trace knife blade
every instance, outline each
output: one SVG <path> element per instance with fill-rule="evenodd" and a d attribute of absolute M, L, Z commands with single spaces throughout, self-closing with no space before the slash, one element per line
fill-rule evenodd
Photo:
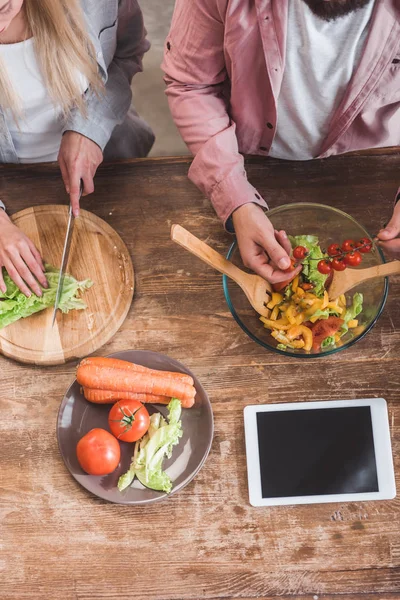
<path fill-rule="evenodd" d="M 66 267 L 67 267 L 73 232 L 74 228 L 75 220 L 72 209 L 72 205 L 70 204 L 69 208 L 67 229 L 66 234 L 63 251 L 61 263 L 60 274 L 57 289 L 52 322 L 52 327 L 54 326 L 56 318 L 59 303 L 63 287 Z M 83 191 L 83 183 L 81 180 L 80 189 L 79 199 L 80 201 Z"/>

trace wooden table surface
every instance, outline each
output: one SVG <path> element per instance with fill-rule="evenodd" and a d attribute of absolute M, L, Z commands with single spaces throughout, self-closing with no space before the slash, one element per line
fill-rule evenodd
<path fill-rule="evenodd" d="M 200 378 L 211 398 L 215 419 L 215 437 L 208 460 L 196 478 L 182 492 L 159 504 L 138 508 L 108 504 L 88 494 L 71 478 L 58 452 L 55 430 L 58 407 L 74 376 L 75 364 L 48 368 L 26 367 L 0 357 L 0 599 L 96 600 L 101 599 L 180 600 L 228 598 L 253 599 L 282 597 L 314 599 L 330 598 L 376 600 L 400 598 L 400 499 L 381 502 L 254 508 L 248 502 L 242 410 L 246 404 L 384 396 L 388 402 L 397 484 L 400 488 L 400 348 L 399 279 L 393 279 L 384 315 L 366 338 L 349 350 L 324 359 L 300 360 L 270 353 L 253 343 L 233 321 L 224 299 L 220 275 L 168 240 L 171 223 L 179 223 L 224 253 L 232 241 L 216 218 L 210 205 L 186 178 L 189 158 L 134 161 L 101 167 L 96 178 L 96 194 L 84 200 L 83 206 L 109 222 L 124 239 L 133 259 L 136 275 L 135 297 L 128 318 L 113 340 L 100 351 L 104 354 L 131 348 L 157 350 L 184 362 Z M 295 163 L 253 158 L 248 161 L 248 177 L 273 206 L 294 201 L 323 202 L 347 211 L 373 232 L 389 218 L 399 181 L 400 153 L 390 152 Z M 67 202 L 56 166 L 7 166 L 0 168 L 0 197 L 13 212 L 34 204 Z"/>

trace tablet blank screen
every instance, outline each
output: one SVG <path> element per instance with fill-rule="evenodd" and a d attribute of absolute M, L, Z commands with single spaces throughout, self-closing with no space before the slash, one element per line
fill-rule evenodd
<path fill-rule="evenodd" d="M 360 407 L 315 409 L 262 412 L 257 413 L 257 422 L 262 492 L 263 498 L 269 498 L 375 492 L 379 491 L 378 484 L 370 406 Z"/>

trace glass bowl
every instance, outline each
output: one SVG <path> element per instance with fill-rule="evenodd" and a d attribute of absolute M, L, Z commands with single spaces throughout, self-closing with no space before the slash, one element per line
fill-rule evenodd
<path fill-rule="evenodd" d="M 347 332 L 336 347 L 307 352 L 301 349 L 293 349 L 281 350 L 277 348 L 278 342 L 273 338 L 260 320 L 258 315 L 250 305 L 241 289 L 229 278 L 223 275 L 223 286 L 226 300 L 233 317 L 250 338 L 268 350 L 299 358 L 311 358 L 333 354 L 346 349 L 364 337 L 377 321 L 383 310 L 388 295 L 388 279 L 384 278 L 368 281 L 351 290 L 346 296 L 349 305 L 353 294 L 357 291 L 364 295 L 363 312 L 358 316 L 359 328 Z M 341 243 L 346 239 L 359 239 L 363 237 L 372 237 L 361 224 L 349 215 L 337 209 L 324 205 L 313 203 L 295 203 L 278 207 L 268 212 L 268 217 L 276 230 L 285 230 L 288 235 L 317 235 L 322 248 L 326 248 L 332 243 Z M 384 263 L 385 259 L 379 247 L 374 244 L 373 250 L 363 255 L 362 268 Z M 234 242 L 226 257 L 243 270 L 248 271 L 242 264 L 237 242 Z"/>

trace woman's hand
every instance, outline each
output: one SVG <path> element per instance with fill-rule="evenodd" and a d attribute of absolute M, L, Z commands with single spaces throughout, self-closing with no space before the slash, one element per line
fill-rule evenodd
<path fill-rule="evenodd" d="M 94 142 L 88 138 L 74 131 L 67 131 L 63 136 L 59 153 L 58 160 L 66 190 L 69 195 L 75 217 L 79 215 L 79 205 L 80 183 L 83 179 L 84 189 L 83 196 L 94 192 L 94 177 L 98 167 L 103 162 L 103 154 L 99 146 Z"/>
<path fill-rule="evenodd" d="M 233 222 L 243 263 L 249 268 L 271 283 L 278 283 L 288 279 L 288 274 L 284 271 L 291 266 L 290 256 L 291 245 L 284 231 L 276 232 L 270 221 L 260 206 L 253 203 L 248 203 L 238 208 L 233 214 Z M 302 269 L 299 265 L 297 272 Z"/>
<path fill-rule="evenodd" d="M 400 202 L 398 202 L 395 207 L 392 218 L 385 228 L 380 231 L 377 236 L 380 241 L 379 243 L 380 247 L 384 249 L 388 254 L 390 256 L 394 258 L 400 258 L 400 238 L 398 237 L 400 233 Z"/>
<path fill-rule="evenodd" d="M 44 268 L 41 256 L 30 239 L 19 229 L 14 225 L 4 211 L 0 209 L 0 288 L 3 293 L 7 292 L 3 277 L 3 271 L 2 267 L 4 267 L 13 281 L 26 296 L 30 298 L 32 290 L 37 296 L 42 296 L 42 291 L 38 282 L 45 288 L 49 287 L 44 272 Z"/>

